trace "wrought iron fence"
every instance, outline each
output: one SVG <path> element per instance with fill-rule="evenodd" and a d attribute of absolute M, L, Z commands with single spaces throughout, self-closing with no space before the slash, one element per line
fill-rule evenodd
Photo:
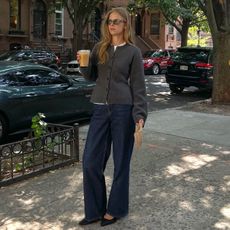
<path fill-rule="evenodd" d="M 79 128 L 78 124 L 71 126 L 52 124 L 48 124 L 47 129 L 47 133 L 40 138 L 29 138 L 24 140 L 3 145 L 0 145 L 0 187 L 10 184 L 14 182 L 46 172 L 72 163 L 79 160 Z"/>

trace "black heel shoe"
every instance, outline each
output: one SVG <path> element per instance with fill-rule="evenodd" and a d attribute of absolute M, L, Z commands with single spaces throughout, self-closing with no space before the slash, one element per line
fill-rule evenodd
<path fill-rule="evenodd" d="M 90 221 L 89 221 L 84 218 L 85 219 L 83 219 L 77 224 L 82 225 L 88 225 L 94 223 L 95 223 L 101 220 L 102 219 L 98 219 Z"/>
<path fill-rule="evenodd" d="M 115 216 L 114 218 L 110 220 L 109 219 L 105 219 L 104 216 L 101 221 L 101 226 L 105 226 L 110 225 L 116 222 L 117 220 L 117 219 Z"/>

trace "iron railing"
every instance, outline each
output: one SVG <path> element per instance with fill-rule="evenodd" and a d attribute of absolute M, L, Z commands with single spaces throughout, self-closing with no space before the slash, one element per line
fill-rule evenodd
<path fill-rule="evenodd" d="M 40 138 L 29 138 L 24 140 L 2 145 L 0 145 L 0 187 L 43 173 L 60 167 L 74 163 L 75 161 L 79 161 L 79 128 L 78 124 L 71 126 L 51 124 L 48 124 L 47 129 L 47 133 Z"/>

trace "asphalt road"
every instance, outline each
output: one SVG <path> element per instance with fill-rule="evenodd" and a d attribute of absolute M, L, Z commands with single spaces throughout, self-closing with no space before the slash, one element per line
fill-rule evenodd
<path fill-rule="evenodd" d="M 163 74 L 159 75 L 147 75 L 145 76 L 146 80 L 147 96 L 148 104 L 148 108 L 149 112 L 168 108 L 172 108 L 186 105 L 187 103 L 207 99 L 211 97 L 211 93 L 206 90 L 198 90 L 197 88 L 193 87 L 185 88 L 183 92 L 180 94 L 171 94 L 170 90 L 167 83 L 165 81 L 165 76 L 166 75 Z"/>

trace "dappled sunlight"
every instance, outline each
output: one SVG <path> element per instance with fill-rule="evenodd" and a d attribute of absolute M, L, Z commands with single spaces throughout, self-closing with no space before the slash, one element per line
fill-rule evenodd
<path fill-rule="evenodd" d="M 143 198 L 152 198 L 154 196 L 149 193 L 145 193 L 147 194 L 144 194 Z"/>
<path fill-rule="evenodd" d="M 195 182 L 199 182 L 200 180 L 200 178 L 190 177 L 192 176 L 186 176 L 184 179 L 185 181 L 194 183 Z"/>
<path fill-rule="evenodd" d="M 178 204 L 180 208 L 181 208 L 188 211 L 195 211 L 195 208 L 194 208 L 192 203 L 189 201 L 179 201 L 179 204 Z"/>
<path fill-rule="evenodd" d="M 229 186 L 229 190 L 230 188 L 230 175 L 228 175 L 224 177 L 225 182 L 226 180 L 226 185 Z"/>
<path fill-rule="evenodd" d="M 223 230 L 230 229 L 230 204 L 226 204 L 223 208 L 220 209 L 220 213 L 224 216 L 223 217 L 220 221 L 215 224 L 215 227 L 218 229 Z"/>
<path fill-rule="evenodd" d="M 216 156 L 212 156 L 205 154 L 195 155 L 197 154 L 191 154 L 184 156 L 181 158 L 182 162 L 176 163 L 170 164 L 172 165 L 167 166 L 165 171 L 166 177 L 170 177 L 182 174 L 188 171 L 198 169 L 204 166 L 206 166 L 211 162 L 217 159 L 217 157 Z"/>
<path fill-rule="evenodd" d="M 167 83 L 163 83 L 162 81 L 158 82 L 151 82 L 148 84 L 153 85 L 160 85 L 162 87 L 167 87 L 168 89 L 168 84 Z"/>
<path fill-rule="evenodd" d="M 161 98 L 157 97 L 159 98 L 155 98 L 156 103 L 157 102 L 161 102 L 166 101 L 165 98 Z"/>
<path fill-rule="evenodd" d="M 69 186 L 70 188 L 74 188 L 82 184 L 83 179 L 83 175 L 82 171 L 79 172 L 78 170 L 76 171 L 72 174 L 70 174 L 70 175 L 66 177 L 69 181 Z M 75 180 L 72 179 L 75 178 Z"/>
<path fill-rule="evenodd" d="M 35 196 L 28 199 L 24 199 L 20 198 L 18 199 L 19 205 L 20 203 L 23 207 L 22 206 L 23 210 L 28 210 L 26 211 L 33 209 L 35 205 L 36 206 L 40 201 L 41 203 L 42 197 Z"/>
<path fill-rule="evenodd" d="M 230 151 L 224 150 L 219 152 L 222 153 L 224 155 L 230 155 Z"/>
<path fill-rule="evenodd" d="M 230 150 L 226 150 L 222 148 L 224 147 L 219 146 L 217 147 L 213 144 L 203 143 L 200 145 L 206 149 L 214 149 L 218 151 L 220 153 L 224 155 L 229 155 L 230 154 Z"/>
<path fill-rule="evenodd" d="M 166 91 L 160 91 L 156 93 L 150 93 L 152 94 L 148 93 L 145 95 L 149 96 L 153 96 L 155 99 L 155 97 L 170 96 L 170 92 Z M 167 97 L 163 99 L 167 99 L 168 101 L 169 97 Z"/>
<path fill-rule="evenodd" d="M 192 148 L 189 146 L 185 146 L 187 147 L 182 147 L 181 150 L 184 151 L 191 151 Z"/>
<path fill-rule="evenodd" d="M 226 175 L 228 176 L 224 176 L 223 180 L 224 178 L 224 185 L 226 186 L 222 186 L 220 189 L 221 191 L 230 193 L 230 175 Z"/>
<path fill-rule="evenodd" d="M 152 94 L 147 93 L 146 95 L 149 97 L 152 97 L 150 96 L 155 97 L 152 99 L 164 96 L 170 96 L 170 93 L 166 91 L 160 91 L 162 92 L 158 92 L 157 94 L 152 93 Z M 169 99 L 169 97 L 165 97 L 162 99 L 167 100 Z"/>
<path fill-rule="evenodd" d="M 160 95 L 166 96 L 170 95 L 170 92 L 168 92 L 162 91 L 164 92 L 159 92 Z"/>
<path fill-rule="evenodd" d="M 200 201 L 203 206 L 203 207 L 208 208 L 212 208 L 212 203 L 213 201 L 211 196 L 206 196 L 202 198 L 201 197 Z"/>
<path fill-rule="evenodd" d="M 208 187 L 207 185 L 204 189 L 205 192 L 209 193 L 213 193 L 215 191 L 215 187 L 210 185 Z"/>
<path fill-rule="evenodd" d="M 199 167 L 204 165 L 208 162 L 210 162 L 215 160 L 218 158 L 215 156 L 211 156 L 206 154 L 202 154 L 198 155 L 192 154 L 194 155 L 189 155 L 182 157 L 182 161 L 183 159 L 184 161 L 192 164 L 196 167 L 197 166 Z"/>
<path fill-rule="evenodd" d="M 230 220 L 230 204 L 228 204 L 220 210 L 221 214 L 226 218 Z"/>
<path fill-rule="evenodd" d="M 207 149 L 211 149 L 215 147 L 214 146 L 213 144 L 203 143 L 202 142 L 201 146 L 207 148 Z"/>
<path fill-rule="evenodd" d="M 113 178 L 110 176 L 105 176 L 106 183 L 109 187 L 110 185 L 111 187 L 112 181 Z"/>
<path fill-rule="evenodd" d="M 230 229 L 230 223 L 224 220 L 222 221 L 221 221 L 215 224 L 215 228 L 219 230 L 226 230 Z"/>

